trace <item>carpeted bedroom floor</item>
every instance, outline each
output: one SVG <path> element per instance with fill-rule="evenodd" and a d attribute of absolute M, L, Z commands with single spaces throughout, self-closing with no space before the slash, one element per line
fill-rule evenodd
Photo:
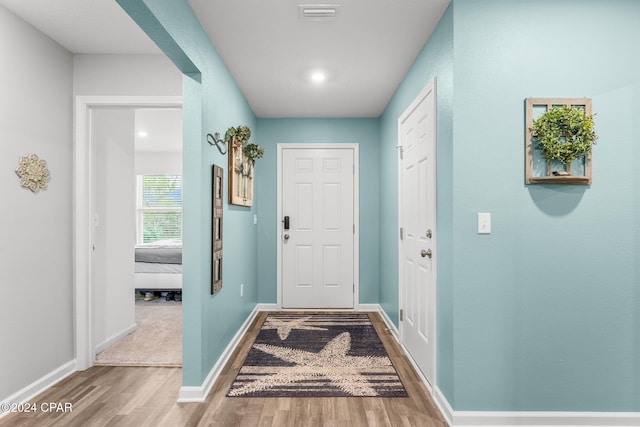
<path fill-rule="evenodd" d="M 145 301 L 137 298 L 135 308 L 137 329 L 112 346 L 97 355 L 95 364 L 99 366 L 143 366 L 182 367 L 182 302 L 167 301 L 163 298 L 159 298 L 152 301 Z"/>

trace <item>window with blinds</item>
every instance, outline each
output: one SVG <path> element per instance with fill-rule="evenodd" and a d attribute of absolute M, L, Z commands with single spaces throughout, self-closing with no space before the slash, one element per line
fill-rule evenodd
<path fill-rule="evenodd" d="M 137 244 L 182 245 L 182 175 L 137 175 Z"/>

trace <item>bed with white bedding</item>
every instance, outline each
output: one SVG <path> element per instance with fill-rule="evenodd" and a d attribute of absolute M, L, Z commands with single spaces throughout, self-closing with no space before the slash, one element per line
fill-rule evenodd
<path fill-rule="evenodd" d="M 135 247 L 135 287 L 137 290 L 152 291 L 178 291 L 182 289 L 182 246 L 161 246 L 143 245 Z"/>

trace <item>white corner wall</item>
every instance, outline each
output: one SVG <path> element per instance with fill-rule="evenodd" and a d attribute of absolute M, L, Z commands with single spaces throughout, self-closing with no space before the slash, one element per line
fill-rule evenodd
<path fill-rule="evenodd" d="M 64 365 L 68 367 L 74 358 L 73 335 L 72 238 L 72 109 L 73 65 L 72 54 L 0 5 L 0 154 L 0 192 L 2 196 L 0 220 L 0 264 L 2 268 L 0 308 L 0 324 L 2 328 L 2 341 L 0 355 L 0 401 L 13 396 Z M 48 189 L 35 194 L 21 187 L 15 171 L 19 158 L 34 153 L 47 162 L 51 177 Z"/>

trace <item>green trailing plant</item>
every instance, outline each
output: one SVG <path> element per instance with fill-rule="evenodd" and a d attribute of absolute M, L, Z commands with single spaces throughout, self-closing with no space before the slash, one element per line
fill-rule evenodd
<path fill-rule="evenodd" d="M 226 131 L 225 136 L 225 141 L 229 144 L 234 137 L 243 147 L 247 142 L 251 135 L 251 131 L 249 127 L 241 125 L 235 127 L 231 127 Z"/>
<path fill-rule="evenodd" d="M 249 127 L 241 125 L 239 126 L 229 128 L 225 134 L 225 140 L 229 145 L 234 138 L 242 149 L 244 156 L 252 163 L 254 163 L 256 159 L 262 158 L 264 154 L 264 148 L 257 144 L 248 142 L 251 136 L 251 131 Z"/>
<path fill-rule="evenodd" d="M 251 143 L 247 143 L 249 144 L 243 145 L 243 152 L 246 158 L 253 162 L 257 159 L 262 158 L 264 154 L 264 148 L 257 144 Z"/>
<path fill-rule="evenodd" d="M 597 136 L 594 130 L 594 122 L 593 117 L 586 114 L 583 108 L 572 106 L 558 106 L 550 109 L 537 119 L 533 121 L 530 131 L 537 142 L 537 146 L 548 161 L 557 160 L 569 167 L 572 161 L 591 152 L 592 147 L 596 142 Z"/>

